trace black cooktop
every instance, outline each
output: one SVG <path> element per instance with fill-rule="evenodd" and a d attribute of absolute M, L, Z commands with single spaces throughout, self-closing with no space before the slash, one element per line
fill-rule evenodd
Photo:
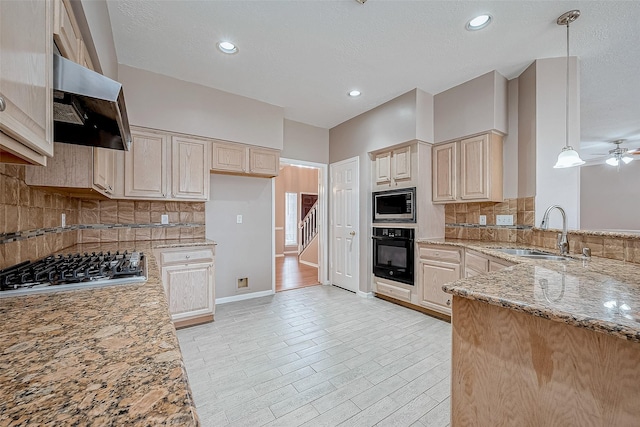
<path fill-rule="evenodd" d="M 27 261 L 0 271 L 0 291 L 7 291 L 48 286 L 55 286 L 68 284 L 89 283 L 108 283 L 113 280 L 128 278 L 144 277 L 144 254 L 136 251 L 131 252 L 126 251 L 114 253 L 106 252 L 49 256 L 33 262 Z"/>

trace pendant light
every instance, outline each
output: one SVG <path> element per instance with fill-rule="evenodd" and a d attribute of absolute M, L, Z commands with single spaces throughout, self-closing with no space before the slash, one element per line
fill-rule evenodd
<path fill-rule="evenodd" d="M 564 168 L 582 165 L 585 163 L 580 157 L 576 150 L 573 149 L 569 144 L 569 27 L 571 23 L 578 19 L 580 12 L 579 10 L 571 10 L 560 16 L 557 20 L 557 25 L 566 25 L 567 33 L 567 46 L 566 69 L 566 95 L 565 99 L 566 107 L 566 113 L 565 120 L 566 124 L 565 135 L 565 145 L 558 157 L 557 162 L 554 166 L 554 168 Z"/>

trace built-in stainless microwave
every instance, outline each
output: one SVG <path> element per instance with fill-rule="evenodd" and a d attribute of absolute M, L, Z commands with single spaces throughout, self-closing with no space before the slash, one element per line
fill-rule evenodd
<path fill-rule="evenodd" d="M 416 194 L 415 187 L 409 188 L 398 189 L 376 192 L 372 192 L 373 220 L 374 223 L 381 223 L 385 222 L 402 223 L 416 222 L 416 218 L 415 209 L 416 209 L 415 200 Z"/>

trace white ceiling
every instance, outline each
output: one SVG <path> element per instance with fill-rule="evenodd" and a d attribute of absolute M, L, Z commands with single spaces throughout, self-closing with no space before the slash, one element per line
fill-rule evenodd
<path fill-rule="evenodd" d="M 566 30 L 554 21 L 567 10 L 578 8 L 583 14 L 571 27 L 571 54 L 581 58 L 581 152 L 588 158 L 595 153 L 606 153 L 612 140 L 627 139 L 629 148 L 640 147 L 640 1 L 433 1 L 369 0 L 363 5 L 353 0 L 291 0 L 231 1 L 107 0 L 119 63 L 197 83 L 283 107 L 285 118 L 325 128 L 330 128 L 416 87 L 433 95 L 495 69 L 509 79 L 516 77 L 536 58 L 559 57 L 566 55 Z M 492 24 L 482 31 L 465 31 L 466 21 L 480 13 L 490 13 L 494 18 Z M 223 55 L 215 47 L 219 40 L 233 41 L 240 48 L 236 55 Z M 355 87 L 363 92 L 359 98 L 347 98 L 347 92 Z"/>

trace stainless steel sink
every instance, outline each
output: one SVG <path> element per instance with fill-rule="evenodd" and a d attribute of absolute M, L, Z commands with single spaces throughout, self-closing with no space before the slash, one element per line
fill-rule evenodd
<path fill-rule="evenodd" d="M 503 253 L 516 256 L 532 259 L 549 260 L 555 260 L 559 261 L 564 260 L 568 260 L 572 259 L 572 258 L 551 253 L 537 250 L 527 249 L 521 249 L 501 248 L 496 250 Z"/>

